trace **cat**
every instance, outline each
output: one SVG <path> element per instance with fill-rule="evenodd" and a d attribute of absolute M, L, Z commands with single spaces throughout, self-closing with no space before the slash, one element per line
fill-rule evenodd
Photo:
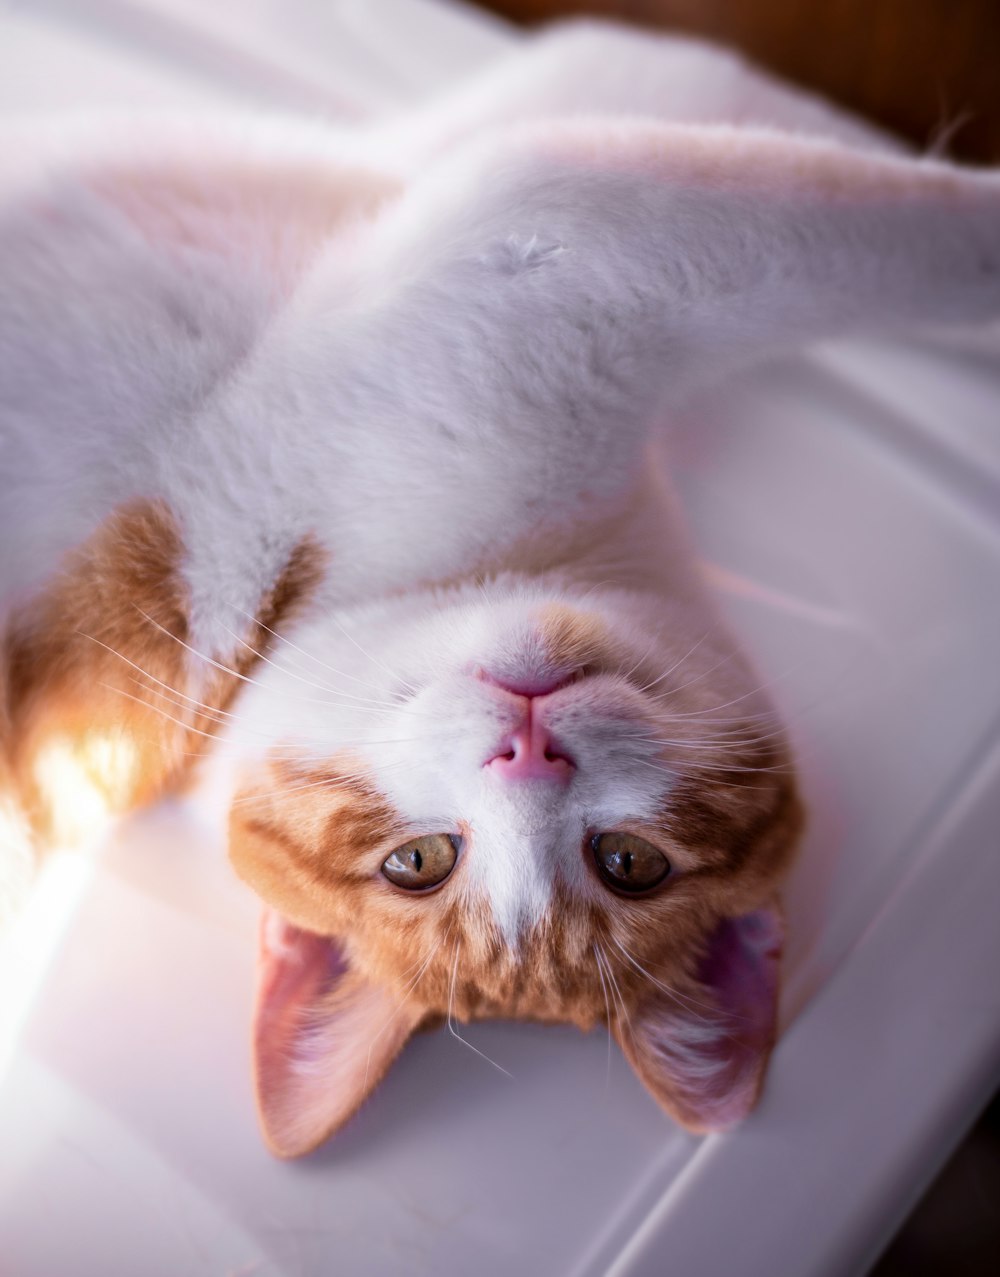
<path fill-rule="evenodd" d="M 121 810 L 185 785 L 200 756 L 214 758 L 229 788 L 230 860 L 263 901 L 253 1062 L 264 1141 L 283 1158 L 311 1150 L 354 1114 L 416 1029 L 489 1016 L 606 1026 L 662 1108 L 695 1133 L 728 1128 L 754 1108 L 775 1038 L 783 925 L 779 894 L 804 820 L 788 746 L 770 702 L 708 594 L 656 452 L 672 412 L 696 391 L 773 352 L 823 337 L 925 324 L 984 323 L 1000 316 L 1000 178 L 910 156 L 863 126 L 701 44 L 586 24 L 537 38 L 476 84 L 413 118 L 353 131 L 282 120 L 167 122 L 152 130 L 8 130 L 0 211 L 0 587 L 3 802 L 41 844 L 59 842 L 73 806 L 67 768 Z"/>

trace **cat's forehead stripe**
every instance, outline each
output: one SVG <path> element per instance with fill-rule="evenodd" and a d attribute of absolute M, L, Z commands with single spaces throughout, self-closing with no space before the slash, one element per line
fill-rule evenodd
<path fill-rule="evenodd" d="M 334 758 L 322 766 L 297 766 L 293 759 L 281 758 L 258 770 L 237 795 L 230 814 L 230 847 L 236 869 L 277 909 L 304 927 L 327 934 L 347 917 L 356 921 L 370 885 L 367 855 L 380 846 L 387 852 L 404 827 L 400 815 L 373 786 L 357 774 L 356 762 Z"/>

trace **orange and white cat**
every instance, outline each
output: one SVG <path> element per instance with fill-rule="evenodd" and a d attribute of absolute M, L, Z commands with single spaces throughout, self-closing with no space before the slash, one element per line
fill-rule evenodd
<path fill-rule="evenodd" d="M 657 430 L 692 391 L 776 350 L 833 334 L 1000 317 L 1000 179 L 895 153 L 868 130 L 700 45 L 581 26 L 537 40 L 466 92 L 411 119 L 356 132 L 263 121 L 162 125 L 151 136 L 13 133 L 5 143 L 0 207 L 0 679 L 5 785 L 43 841 L 59 836 L 60 794 L 45 763 L 60 750 L 124 807 L 181 785 L 195 756 L 216 751 L 231 763 L 231 861 L 263 899 L 255 1075 L 266 1141 L 281 1156 L 306 1152 L 354 1112 L 417 1027 L 492 1015 L 608 1025 L 654 1097 L 693 1131 L 730 1126 L 754 1105 L 773 1042 L 782 928 L 778 894 L 802 820 L 786 746 L 757 680 L 713 611 L 651 447 Z"/>

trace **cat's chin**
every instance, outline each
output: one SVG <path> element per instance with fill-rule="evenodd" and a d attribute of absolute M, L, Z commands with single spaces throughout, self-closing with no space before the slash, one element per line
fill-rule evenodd
<path fill-rule="evenodd" d="M 443 667 L 478 673 L 485 679 L 520 694 L 539 695 L 592 671 L 609 672 L 629 670 L 654 677 L 663 673 L 663 659 L 702 639 L 709 650 L 727 654 L 735 649 L 720 625 L 714 623 L 707 637 L 704 602 L 647 590 L 623 588 L 558 571 L 537 575 L 509 571 L 490 577 L 406 592 L 315 620 L 296 635 L 296 643 L 316 661 L 338 665 L 352 681 L 380 682 L 386 694 L 403 700 L 409 688 L 423 686 L 440 675 Z"/>

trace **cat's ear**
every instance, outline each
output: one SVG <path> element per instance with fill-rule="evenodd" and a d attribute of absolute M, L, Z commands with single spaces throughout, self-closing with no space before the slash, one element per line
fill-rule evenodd
<path fill-rule="evenodd" d="M 259 977 L 253 1037 L 255 1086 L 262 1130 L 269 1149 L 278 1156 L 288 1158 L 308 1153 L 340 1127 L 376 1086 L 416 1026 L 420 1012 L 350 968 L 339 942 L 298 929 L 272 910 L 264 910 L 260 934 Z"/>
<path fill-rule="evenodd" d="M 618 1027 L 616 1035 L 625 1055 L 649 1091 L 676 1121 L 697 1134 L 726 1129 L 743 1119 L 755 1106 L 775 1036 L 783 926 L 780 912 L 775 905 L 721 921 L 712 934 L 699 969 L 699 985 L 695 992 L 675 993 L 654 986 L 651 996 L 630 1012 L 630 1022 Z"/>

